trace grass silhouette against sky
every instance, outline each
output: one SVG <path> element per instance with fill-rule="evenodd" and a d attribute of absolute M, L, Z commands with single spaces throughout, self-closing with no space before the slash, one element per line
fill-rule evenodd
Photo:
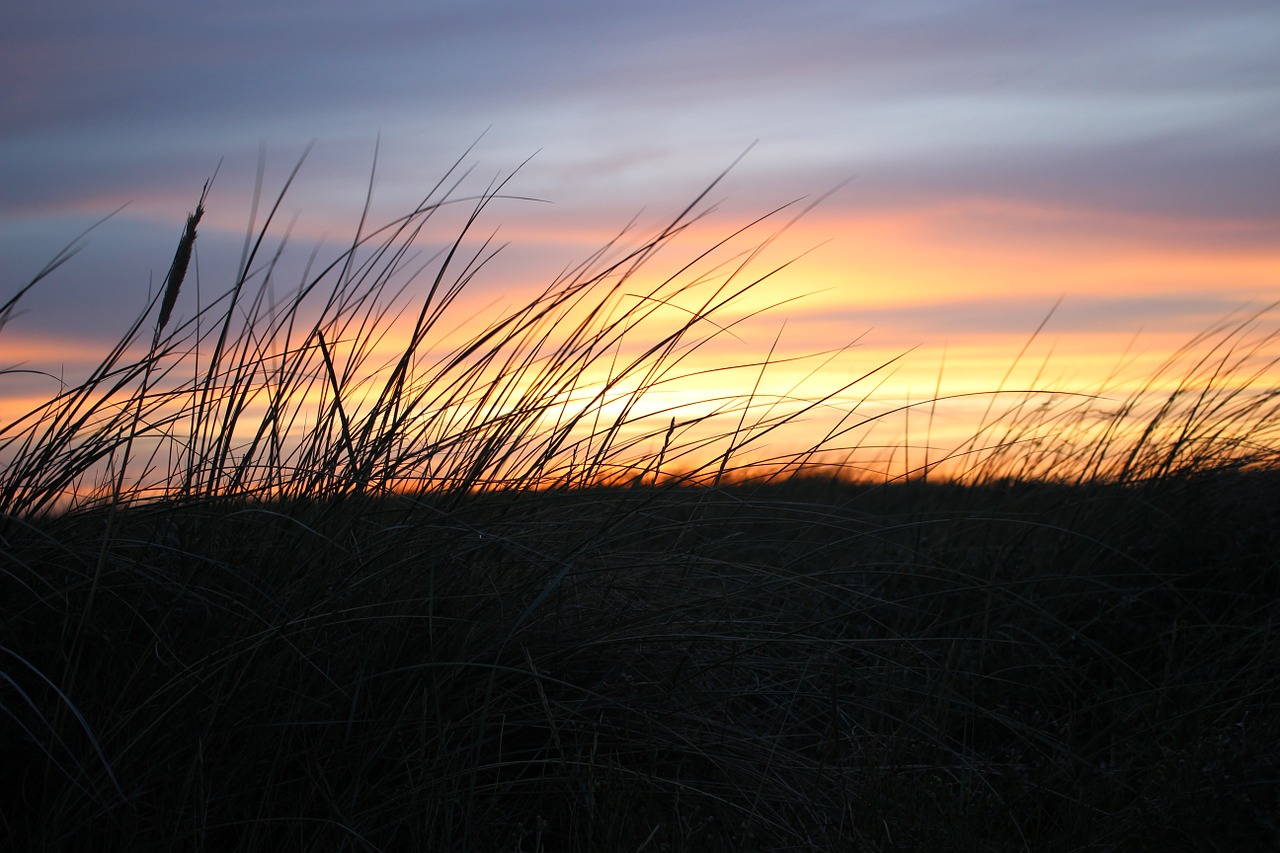
<path fill-rule="evenodd" d="M 463 228 L 451 250 L 424 263 L 408 249 L 450 199 L 446 192 L 379 228 L 277 299 L 267 242 L 253 239 L 232 284 L 179 313 L 208 194 L 189 212 L 166 280 L 96 369 L 0 432 L 0 603 L 2 840 L 21 849 L 235 849 L 734 850 L 1069 849 L 1275 844 L 1280 781 L 1271 747 L 1280 736 L 1275 620 L 1280 594 L 1274 324 L 1264 311 L 1206 329 L 1122 405 L 1070 392 L 989 394 L 989 425 L 953 451 L 964 478 L 948 482 L 901 444 L 903 477 L 853 464 L 841 425 L 798 449 L 757 458 L 758 441 L 830 401 L 761 391 L 645 412 L 647 394 L 682 380 L 685 356 L 735 332 L 731 305 L 768 277 L 744 272 L 735 241 L 709 245 L 697 264 L 643 284 L 664 243 L 698 218 L 696 204 L 632 249 L 604 253 L 442 349 L 431 344 L 494 247 Z M 383 330 L 402 317 L 413 330 L 397 358 L 382 358 Z M 391 300 L 409 269 L 421 284 L 403 312 Z M 458 201 L 471 223 L 504 188 Z M 758 375 L 789 360 L 766 350 L 743 368 Z M 25 292 L 0 308 L 9 324 Z"/>

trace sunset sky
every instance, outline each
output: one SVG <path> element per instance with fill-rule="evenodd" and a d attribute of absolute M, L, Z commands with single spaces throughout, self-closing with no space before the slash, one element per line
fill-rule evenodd
<path fill-rule="evenodd" d="M 504 191 L 523 198 L 494 203 L 477 231 L 511 244 L 476 286 L 475 306 L 517 304 L 637 219 L 637 235 L 661 226 L 746 151 L 709 199 L 720 206 L 690 237 L 708 244 L 777 205 L 834 191 L 771 246 L 759 269 L 805 254 L 762 290 L 763 302 L 813 295 L 777 309 L 737 344 L 758 359 L 782 326 L 780 355 L 858 344 L 837 362 L 829 385 L 914 347 L 883 390 L 892 401 L 995 388 L 1029 336 L 1061 298 L 1014 384 L 1030 381 L 1052 351 L 1044 384 L 1095 389 L 1125 355 L 1158 358 L 1231 312 L 1280 300 L 1280 4 L 1271 0 L 1074 0 L 896 0 L 892 2 L 439 2 L 229 0 L 215 4 L 46 0 L 0 8 L 0 265 L 7 299 L 83 229 L 126 204 L 85 239 L 83 251 L 32 292 L 0 338 L 0 361 L 72 374 L 97 358 L 163 278 L 186 215 L 220 161 L 197 246 L 205 288 L 228 286 L 245 236 L 261 150 L 266 152 L 265 193 L 274 195 L 308 144 L 315 143 L 285 204 L 279 235 L 295 215 L 289 260 L 303 265 L 315 246 L 332 256 L 355 231 L 378 146 L 372 220 L 405 213 L 474 142 L 464 196 L 521 167 Z M 795 379 L 778 374 L 778 394 Z"/>

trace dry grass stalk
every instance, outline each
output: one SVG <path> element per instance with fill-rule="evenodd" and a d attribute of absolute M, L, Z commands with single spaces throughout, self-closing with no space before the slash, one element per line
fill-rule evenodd
<path fill-rule="evenodd" d="M 193 213 L 188 216 L 185 227 L 169 271 L 166 277 L 162 305 L 155 332 L 155 338 L 157 342 L 171 316 L 191 259 L 197 234 L 197 227 L 204 213 L 204 205 L 213 177 L 204 183 L 201 196 Z"/>

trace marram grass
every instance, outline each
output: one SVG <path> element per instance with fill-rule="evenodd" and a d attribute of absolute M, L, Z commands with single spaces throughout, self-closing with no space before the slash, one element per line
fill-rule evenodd
<path fill-rule="evenodd" d="M 1099 418 L 1099 394 L 1014 397 L 950 457 L 954 478 L 829 476 L 858 413 L 788 457 L 750 454 L 825 398 L 787 406 L 751 392 L 696 412 L 648 410 L 644 394 L 686 376 L 687 355 L 733 327 L 716 318 L 762 278 L 746 272 L 648 281 L 645 262 L 698 215 L 693 206 L 651 240 L 599 257 L 448 347 L 439 346 L 458 298 L 492 254 L 468 235 L 500 186 L 469 201 L 435 194 L 404 218 L 355 238 L 351 251 L 302 282 L 288 302 L 271 304 L 263 226 L 227 292 L 190 310 L 164 289 L 86 379 L 0 429 L 0 847 L 28 850 L 999 850 L 1268 849 L 1280 841 L 1280 650 L 1274 637 L 1280 597 L 1280 495 L 1267 311 L 1216 328 L 1168 363 L 1173 372 Z M 449 203 L 471 205 L 466 228 L 420 276 L 406 341 L 390 359 L 382 346 L 415 239 Z M 181 236 L 190 251 L 205 196 Z"/>

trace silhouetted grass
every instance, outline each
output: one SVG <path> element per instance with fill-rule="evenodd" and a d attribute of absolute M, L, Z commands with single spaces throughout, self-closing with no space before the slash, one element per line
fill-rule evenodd
<path fill-rule="evenodd" d="M 824 401 L 771 401 L 752 391 L 706 412 L 643 412 L 643 393 L 678 379 L 689 352 L 728 330 L 720 312 L 761 279 L 739 269 L 714 281 L 697 270 L 645 284 L 641 266 L 697 216 L 696 205 L 639 247 L 596 259 L 448 349 L 437 347 L 450 307 L 492 253 L 463 239 L 502 186 L 464 203 L 444 183 L 412 214 L 354 240 L 352 249 L 273 307 L 259 261 L 270 216 L 228 291 L 181 321 L 166 288 L 88 378 L 0 431 L 0 710 L 0 833 L 12 849 L 602 850 L 1261 849 L 1280 841 L 1280 652 L 1274 635 L 1280 592 L 1280 481 L 1264 312 L 1214 329 L 1169 362 L 1180 382 L 1168 393 L 1161 377 L 1111 411 L 1095 396 L 1016 397 L 949 458 L 963 463 L 952 480 L 802 475 L 858 421 L 856 412 L 810 447 L 760 467 L 753 442 Z M 444 204 L 471 204 L 467 228 L 419 276 L 424 292 L 402 349 L 388 360 L 380 349 L 413 242 Z M 194 244 L 204 198 L 183 233 L 179 257 Z M 654 334 L 672 301 L 690 309 Z"/>

